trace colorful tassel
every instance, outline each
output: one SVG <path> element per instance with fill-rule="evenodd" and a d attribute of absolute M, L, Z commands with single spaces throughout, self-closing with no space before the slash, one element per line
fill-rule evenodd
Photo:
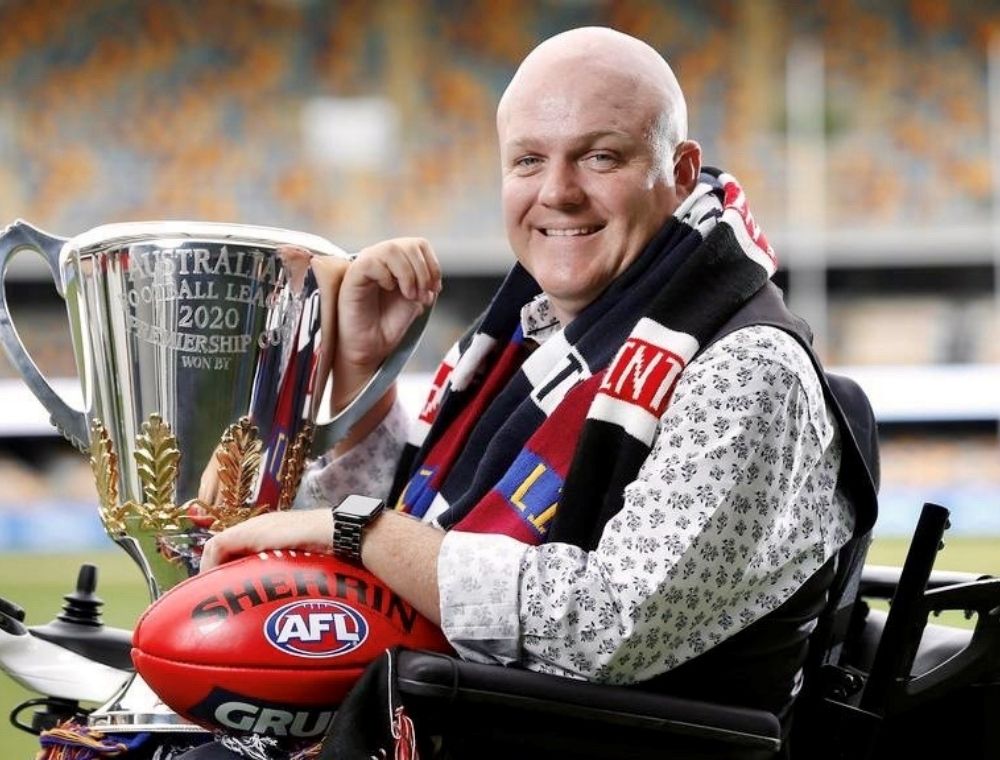
<path fill-rule="evenodd" d="M 44 731 L 39 735 L 41 748 L 35 760 L 98 760 L 120 756 L 140 746 L 147 738 L 149 734 L 141 733 L 129 736 L 119 735 L 107 735 L 102 732 L 91 729 L 85 725 L 69 720 L 52 729 Z"/>

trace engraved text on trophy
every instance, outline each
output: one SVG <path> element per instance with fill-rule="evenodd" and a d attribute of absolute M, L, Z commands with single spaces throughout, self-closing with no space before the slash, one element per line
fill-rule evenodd
<path fill-rule="evenodd" d="M 284 327 L 263 322 L 261 316 L 273 307 L 281 291 L 277 286 L 282 268 L 279 260 L 256 249 L 221 245 L 208 248 L 203 245 L 191 248 L 177 248 L 133 246 L 129 254 L 127 286 L 119 298 L 126 312 L 126 328 L 141 341 L 178 352 L 181 367 L 190 369 L 227 370 L 234 355 L 241 355 L 255 347 L 279 346 L 287 337 L 287 322 Z"/>

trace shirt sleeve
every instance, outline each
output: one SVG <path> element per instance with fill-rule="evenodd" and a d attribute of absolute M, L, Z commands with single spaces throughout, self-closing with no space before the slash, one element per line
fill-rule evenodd
<path fill-rule="evenodd" d="M 660 423 L 654 446 L 634 481 L 625 488 L 623 509 L 608 522 L 594 551 L 557 543 L 529 547 L 503 537 L 453 533 L 444 540 L 438 566 L 443 630 L 458 652 L 468 659 L 486 662 L 518 662 L 533 670 L 612 683 L 632 683 L 657 676 L 728 638 L 783 603 L 849 539 L 854 524 L 850 509 L 834 492 L 840 457 L 839 439 L 810 360 L 792 337 L 771 327 L 751 327 L 724 337 L 688 366 Z"/>
<path fill-rule="evenodd" d="M 350 494 L 358 494 L 387 499 L 406 439 L 408 428 L 408 418 L 405 410 L 398 398 L 383 420 L 366 437 L 350 450 L 338 457 L 325 455 L 311 463 L 304 474 L 294 506 L 298 508 L 310 508 L 325 504 L 337 504 Z"/>

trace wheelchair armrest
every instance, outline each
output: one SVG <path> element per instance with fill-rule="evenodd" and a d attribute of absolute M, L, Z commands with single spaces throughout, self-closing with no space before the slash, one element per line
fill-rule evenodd
<path fill-rule="evenodd" d="M 859 595 L 864 598 L 885 599 L 892 599 L 898 585 L 902 567 L 877 565 L 865 565 L 862 571 L 859 589 Z M 926 589 L 932 589 L 990 579 L 990 575 L 979 574 L 959 571 L 933 570 L 930 575 Z"/>
<path fill-rule="evenodd" d="M 973 630 L 953 626 L 928 623 L 924 628 L 911 670 L 911 677 L 918 677 L 927 673 L 950 659 L 969 646 L 972 639 Z M 862 672 L 870 671 L 880 637 L 885 625 L 887 613 L 881 610 L 870 610 L 853 644 L 848 662 L 850 666 Z"/>
<path fill-rule="evenodd" d="M 501 733 L 547 726 L 557 720 L 562 740 L 573 744 L 574 753 L 585 752 L 590 742 L 611 739 L 620 747 L 649 748 L 652 756 L 662 756 L 676 738 L 679 745 L 701 747 L 707 754 L 684 754 L 685 757 L 723 757 L 770 758 L 780 750 L 782 740 L 779 722 L 773 714 L 763 711 L 676 698 L 630 688 L 597 684 L 523 670 L 471 663 L 436 653 L 405 651 L 399 653 L 397 680 L 407 705 L 422 704 L 428 715 L 443 717 L 464 706 L 462 730 L 473 730 L 467 723 L 480 717 L 484 725 L 475 729 Z M 619 753 L 614 756 L 644 757 Z"/>
<path fill-rule="evenodd" d="M 926 702 L 973 683 L 985 675 L 994 676 L 1000 672 L 1000 578 L 985 579 L 934 588 L 925 592 L 916 611 L 924 624 L 909 675 L 897 683 L 886 703 L 886 713 L 891 714 L 906 712 Z M 868 618 L 857 645 L 854 665 L 863 669 L 870 669 L 878 639 L 885 622 L 885 613 L 873 610 L 868 613 Z M 975 611 L 979 616 L 974 630 L 927 624 L 930 613 L 946 610 Z"/>
<path fill-rule="evenodd" d="M 972 683 L 985 674 L 995 676 L 1000 670 L 1000 577 L 929 590 L 925 593 L 923 601 L 925 617 L 932 612 L 948 610 L 975 611 L 979 616 L 968 645 L 952 657 L 925 673 L 914 677 L 903 685 L 902 705 L 907 708 Z"/>

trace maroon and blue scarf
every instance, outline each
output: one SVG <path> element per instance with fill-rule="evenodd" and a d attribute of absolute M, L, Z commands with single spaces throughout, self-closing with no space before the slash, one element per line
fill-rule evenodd
<path fill-rule="evenodd" d="M 538 284 L 521 265 L 514 266 L 481 319 L 450 351 L 436 373 L 430 395 L 405 450 L 392 496 L 399 510 L 436 521 L 443 528 L 506 534 L 532 545 L 557 540 L 593 549 L 606 522 L 621 509 L 624 487 L 635 478 L 650 449 L 656 429 L 682 370 L 731 315 L 767 282 L 776 269 L 775 255 L 750 212 L 742 188 L 732 176 L 706 167 L 695 190 L 622 275 L 564 329 L 537 346 L 522 333 L 521 308 L 540 292 Z"/>

